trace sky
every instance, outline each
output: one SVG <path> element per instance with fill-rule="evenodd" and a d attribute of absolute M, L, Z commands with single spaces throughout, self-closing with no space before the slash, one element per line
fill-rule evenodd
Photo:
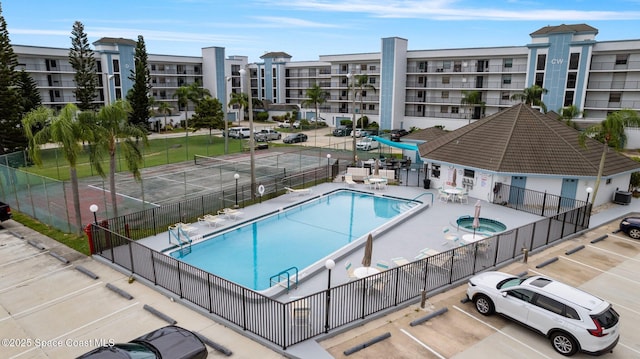
<path fill-rule="evenodd" d="M 259 62 L 262 55 L 268 52 L 283 51 L 292 56 L 292 61 L 317 61 L 321 55 L 330 55 L 380 52 L 382 37 L 400 37 L 408 40 L 408 50 L 418 50 L 504 46 L 524 46 L 531 41 L 529 34 L 545 26 L 552 25 L 585 23 L 598 29 L 597 41 L 640 39 L 640 0 L 359 0 L 111 0 L 107 1 L 85 0 L 0 0 L 10 39 L 12 44 L 67 48 L 71 47 L 71 32 L 75 21 L 81 21 L 90 42 L 106 37 L 120 37 L 135 40 L 142 34 L 148 54 L 200 56 L 202 47 L 224 47 L 226 56 L 241 55 L 249 57 L 249 62 Z"/>

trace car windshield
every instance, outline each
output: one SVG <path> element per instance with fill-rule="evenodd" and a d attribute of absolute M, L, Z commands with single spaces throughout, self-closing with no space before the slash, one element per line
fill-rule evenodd
<path fill-rule="evenodd" d="M 124 351 L 133 359 L 156 359 L 158 358 L 154 352 L 147 347 L 141 344 L 133 343 L 123 343 L 121 344 L 116 344 L 115 346 Z"/>
<path fill-rule="evenodd" d="M 527 279 L 528 278 L 524 278 L 513 277 L 509 278 L 508 278 L 501 281 L 496 285 L 497 289 L 504 289 L 520 285 L 523 281 Z"/>

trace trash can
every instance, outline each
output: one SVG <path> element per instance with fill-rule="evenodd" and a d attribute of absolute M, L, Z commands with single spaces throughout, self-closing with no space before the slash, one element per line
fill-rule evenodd
<path fill-rule="evenodd" d="M 426 189 L 430 189 L 430 186 L 431 180 L 427 178 L 426 177 L 423 181 L 423 188 Z"/>

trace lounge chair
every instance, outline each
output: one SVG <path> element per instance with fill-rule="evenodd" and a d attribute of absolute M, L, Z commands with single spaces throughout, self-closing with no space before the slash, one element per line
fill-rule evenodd
<path fill-rule="evenodd" d="M 212 215 L 208 214 L 198 218 L 198 222 L 206 223 L 207 225 L 211 227 L 211 226 L 215 227 L 219 225 L 222 226 L 224 221 L 226 220 L 219 215 Z"/>
<path fill-rule="evenodd" d="M 392 258 L 391 261 L 395 266 L 399 267 L 404 265 L 410 263 L 410 261 L 403 257 L 394 257 L 396 258 Z"/>
<path fill-rule="evenodd" d="M 300 195 L 306 195 L 311 193 L 312 192 L 311 188 L 299 189 L 294 189 L 289 187 L 285 187 L 288 193 L 292 193 Z"/>
<path fill-rule="evenodd" d="M 346 174 L 344 178 L 345 182 L 346 183 L 350 186 L 348 187 L 355 187 L 353 186 L 357 183 L 354 181 L 353 182 L 353 178 L 351 174 Z"/>
<path fill-rule="evenodd" d="M 225 208 L 217 212 L 218 216 L 223 216 L 229 219 L 237 219 L 241 217 L 244 213 L 243 212 L 236 209 L 229 208 Z"/>

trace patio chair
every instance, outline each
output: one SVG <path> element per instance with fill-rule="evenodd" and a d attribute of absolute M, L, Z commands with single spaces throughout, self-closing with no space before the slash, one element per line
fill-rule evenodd
<path fill-rule="evenodd" d="M 462 193 L 458 195 L 457 194 L 457 199 L 460 203 L 464 203 L 468 204 L 469 203 L 469 199 L 468 198 L 469 193 L 470 192 L 466 191 Z"/>
<path fill-rule="evenodd" d="M 227 217 L 225 218 L 234 219 L 239 219 L 244 213 L 236 209 L 229 208 L 225 208 L 223 209 L 218 211 L 217 214 L 220 215 Z"/>
<path fill-rule="evenodd" d="M 451 199 L 450 198 L 451 195 L 445 192 L 443 191 L 445 190 L 441 190 L 440 189 L 438 198 L 440 202 L 448 203 L 447 202 Z"/>
<path fill-rule="evenodd" d="M 353 186 L 357 183 L 353 180 L 353 178 L 351 174 L 346 174 L 344 178 L 345 182 L 346 183 L 347 183 L 349 187 L 355 187 Z"/>
<path fill-rule="evenodd" d="M 371 190 L 373 188 L 373 184 L 370 181 L 368 177 L 365 177 L 364 180 L 364 184 L 368 186 Z"/>
<path fill-rule="evenodd" d="M 349 282 L 350 281 L 356 279 L 358 279 L 357 278 L 354 273 L 354 269 L 351 262 L 349 261 L 348 260 L 345 264 L 345 269 L 347 273 Z"/>
<path fill-rule="evenodd" d="M 219 225 L 222 226 L 225 221 L 226 220 L 219 215 L 212 215 L 208 214 L 198 218 L 198 222 L 205 223 L 210 227 L 215 227 Z"/>
<path fill-rule="evenodd" d="M 390 269 L 390 267 L 389 263 L 383 260 L 381 260 L 376 263 L 375 267 L 382 271 L 386 271 L 386 270 Z"/>

